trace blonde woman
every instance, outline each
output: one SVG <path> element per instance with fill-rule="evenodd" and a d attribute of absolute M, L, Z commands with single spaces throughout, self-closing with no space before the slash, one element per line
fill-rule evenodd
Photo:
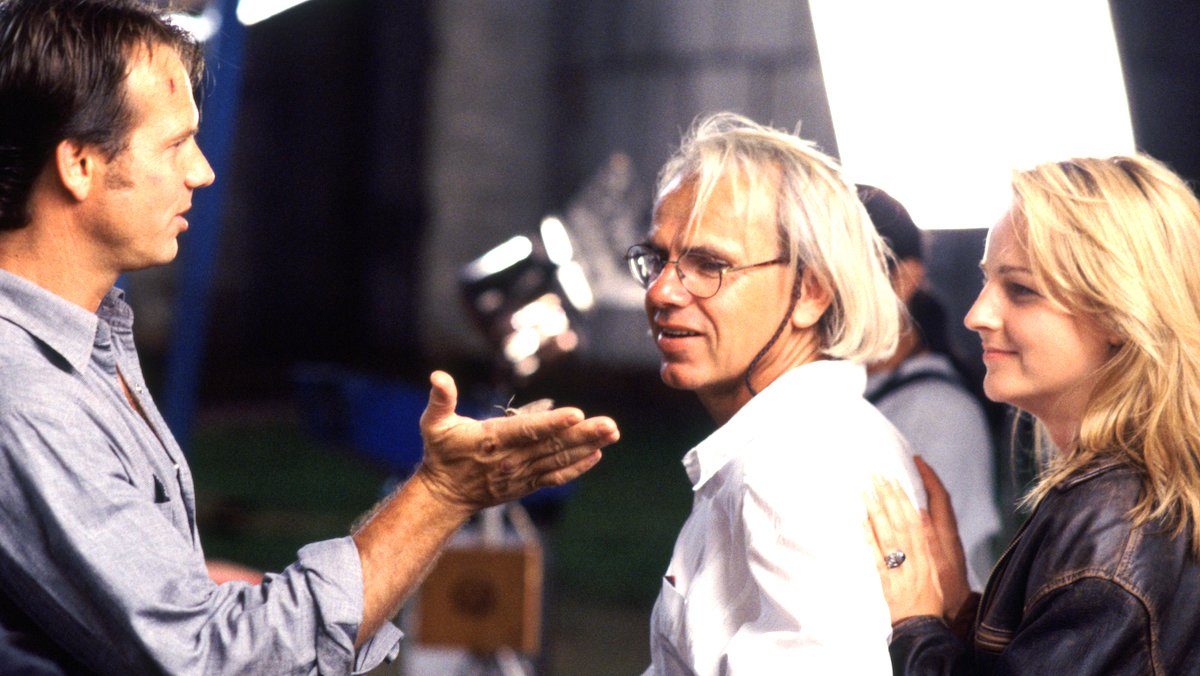
<path fill-rule="evenodd" d="M 1200 205 L 1184 181 L 1155 160 L 1142 155 L 1049 163 L 1014 175 L 1012 209 L 989 233 L 983 262 L 984 288 L 965 321 L 982 338 L 986 394 L 1035 416 L 1044 459 L 1041 476 L 1026 500 L 1034 510 L 993 571 L 981 601 L 967 592 L 946 494 L 928 468 L 922 468 L 929 493 L 929 514 L 925 524 L 891 484 L 882 481 L 868 513 L 880 558 L 899 550 L 907 554 L 904 564 L 877 564 L 895 627 L 890 649 L 896 674 L 950 673 L 1167 674 L 1194 673 L 1200 666 L 1200 520 L 1200 253 Z M 957 635 L 948 626 L 965 625 Z"/>

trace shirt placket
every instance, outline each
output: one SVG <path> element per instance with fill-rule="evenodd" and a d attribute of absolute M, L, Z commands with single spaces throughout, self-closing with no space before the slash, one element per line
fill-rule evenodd
<path fill-rule="evenodd" d="M 126 345 L 126 338 L 106 321 L 101 321 L 96 348 L 98 355 L 105 360 L 104 369 L 117 379 L 117 387 L 123 381 L 129 397 L 133 399 L 132 413 L 146 433 L 143 437 L 149 462 L 153 467 L 165 469 L 169 468 L 185 515 L 190 538 L 194 547 L 198 542 L 193 508 L 194 500 L 189 481 L 185 480 L 184 464 L 177 452 L 167 440 L 174 441 L 149 396 L 142 374 L 131 347 Z M 123 402 L 125 392 L 121 392 Z"/>

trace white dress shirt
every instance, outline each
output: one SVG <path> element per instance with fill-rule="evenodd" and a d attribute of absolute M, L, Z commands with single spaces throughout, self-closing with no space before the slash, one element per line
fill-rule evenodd
<path fill-rule="evenodd" d="M 920 505 L 926 500 L 905 441 L 885 418 L 862 397 L 867 375 L 861 365 L 825 359 L 798 367 L 779 377 L 683 459 L 694 488 L 693 509 L 678 538 L 651 619 L 651 666 L 645 674 L 891 674 L 887 648 L 891 623 L 875 565 L 876 552 L 865 536 L 865 496 L 875 475 L 897 479 Z"/>

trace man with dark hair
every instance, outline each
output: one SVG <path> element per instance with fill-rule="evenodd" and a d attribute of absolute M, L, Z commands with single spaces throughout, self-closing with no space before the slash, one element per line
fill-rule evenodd
<path fill-rule="evenodd" d="M 4 85 L 0 93 L 0 167 L 0 230 L 16 229 L 29 223 L 28 202 L 33 185 L 46 166 L 57 143 L 66 137 L 100 148 L 109 161 L 128 144 L 128 133 L 135 121 L 122 85 L 128 73 L 130 47 L 139 44 L 151 50 L 159 46 L 173 50 L 186 70 L 186 79 L 177 84 L 197 88 L 203 69 L 202 49 L 188 34 L 173 25 L 145 17 L 143 8 L 133 2 L 83 3 L 76 12 L 63 12 L 64 24 L 47 23 L 59 14 L 53 3 L 0 3 L 4 50 L 0 55 L 0 72 Z M 85 52 L 72 49 L 75 38 L 68 31 L 94 26 Z M 22 17 L 41 15 L 39 23 L 25 24 Z"/>
<path fill-rule="evenodd" d="M 147 392 L 132 338 L 132 313 L 113 284 L 121 273 L 172 261 L 194 190 L 210 184 L 215 176 L 195 141 L 199 116 L 192 91 L 201 70 L 200 50 L 189 37 L 141 5 L 127 0 L 9 0 L 0 4 L 0 637 L 4 651 L 75 673 L 342 673 L 371 669 L 396 651 L 400 632 L 389 622 L 451 534 L 478 509 L 573 479 L 599 462 L 600 448 L 618 439 L 614 421 L 566 409 L 479 422 L 455 415 L 456 387 L 449 374 L 433 373 L 430 402 L 420 422 L 426 453 L 413 478 L 394 492 L 350 537 L 307 545 L 293 565 L 255 586 L 241 581 L 217 585 L 208 576 L 196 526 L 193 486 L 187 462 Z"/>

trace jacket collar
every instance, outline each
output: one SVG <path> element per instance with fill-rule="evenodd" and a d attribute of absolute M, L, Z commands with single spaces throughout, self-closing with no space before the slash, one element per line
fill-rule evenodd
<path fill-rule="evenodd" d="M 1054 490 L 1061 491 L 1066 491 L 1082 483 L 1109 472 L 1121 469 L 1130 469 L 1128 465 L 1114 460 L 1098 461 L 1098 464 L 1090 465 L 1072 474 L 1054 487 Z"/>

